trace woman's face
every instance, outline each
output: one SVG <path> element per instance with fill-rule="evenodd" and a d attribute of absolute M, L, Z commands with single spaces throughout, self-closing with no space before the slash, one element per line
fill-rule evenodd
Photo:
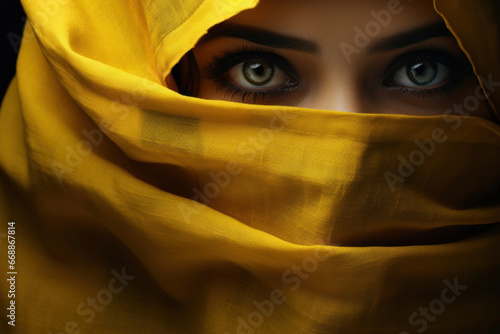
<path fill-rule="evenodd" d="M 193 50 L 200 72 L 199 98 L 249 103 L 281 105 L 362 113 L 422 115 L 441 115 L 451 111 L 458 114 L 465 111 L 459 107 L 468 96 L 480 94 L 478 83 L 468 60 L 434 8 L 431 0 L 357 0 L 353 1 L 311 0 L 264 0 L 254 9 L 248 10 L 211 29 Z M 483 101 L 473 115 L 493 120 L 488 104 Z"/>

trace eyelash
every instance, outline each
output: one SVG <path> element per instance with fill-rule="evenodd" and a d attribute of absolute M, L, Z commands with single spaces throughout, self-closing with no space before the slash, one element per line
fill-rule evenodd
<path fill-rule="evenodd" d="M 298 76 L 296 71 L 290 63 L 283 57 L 273 53 L 267 52 L 257 47 L 251 47 L 245 46 L 238 47 L 235 51 L 223 50 L 221 56 L 213 56 L 211 61 L 202 73 L 203 77 L 214 82 L 217 91 L 221 92 L 225 97 L 233 100 L 237 97 L 240 97 L 243 103 L 247 102 L 248 98 L 251 97 L 254 103 L 260 102 L 264 103 L 267 98 L 277 99 L 290 93 L 299 87 L 296 86 L 290 87 L 282 87 L 269 89 L 265 90 L 261 89 L 257 90 L 252 90 L 239 87 L 228 81 L 225 76 L 228 70 L 234 66 L 243 62 L 247 62 L 253 60 L 263 60 L 273 64 L 282 70 L 289 76 L 296 79 Z"/>
<path fill-rule="evenodd" d="M 380 84 L 394 94 L 404 98 L 418 99 L 423 102 L 437 98 L 446 98 L 464 85 L 465 81 L 460 78 L 473 75 L 473 70 L 468 62 L 457 60 L 455 56 L 439 48 L 431 45 L 424 49 L 416 47 L 406 49 L 405 53 L 394 59 L 383 73 Z M 248 103 L 249 97 L 253 103 L 259 102 L 263 103 L 268 99 L 275 100 L 288 94 L 299 88 L 300 84 L 296 86 L 254 90 L 239 87 L 231 83 L 226 77 L 227 71 L 237 64 L 253 60 L 263 60 L 275 65 L 291 77 L 297 79 L 298 74 L 291 64 L 283 57 L 273 53 L 267 52 L 258 47 L 237 47 L 235 51 L 223 50 L 221 55 L 213 56 L 211 61 L 202 73 L 205 78 L 214 82 L 216 90 L 222 94 L 227 99 L 234 100 L 239 97 L 243 103 Z M 390 83 L 389 79 L 395 72 L 413 61 L 426 59 L 439 62 L 451 69 L 451 75 L 445 84 L 437 88 L 427 89 L 399 86 Z"/>

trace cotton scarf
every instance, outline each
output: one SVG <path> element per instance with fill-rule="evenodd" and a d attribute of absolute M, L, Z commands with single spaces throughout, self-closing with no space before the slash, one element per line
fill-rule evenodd
<path fill-rule="evenodd" d="M 368 114 L 202 100 L 178 94 L 167 77 L 173 67 L 210 27 L 258 4 L 256 0 L 126 0 L 105 2 L 93 0 L 22 0 L 28 18 L 15 77 L 3 101 L 0 113 L 0 228 L 2 252 L 8 253 L 8 222 L 15 222 L 15 297 L 10 297 L 11 281 L 0 279 L 2 314 L 10 315 L 11 300 L 15 300 L 15 328 L 4 315 L 0 329 L 14 333 L 244 333 L 496 333 L 500 328 L 500 126 L 473 115 L 476 99 L 487 99 L 498 118 L 500 103 L 500 77 L 498 1 L 435 0 L 436 7 L 468 56 L 481 83 L 482 93 L 462 102 L 472 116 L 413 116 Z M 2 275 L 12 271 L 4 257 Z"/>

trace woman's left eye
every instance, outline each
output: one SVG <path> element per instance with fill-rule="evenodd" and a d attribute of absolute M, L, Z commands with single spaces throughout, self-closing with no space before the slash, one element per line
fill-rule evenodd
<path fill-rule="evenodd" d="M 445 82 L 451 77 L 451 69 L 447 66 L 433 59 L 423 59 L 421 60 L 414 60 L 410 62 L 397 71 L 392 78 L 392 85 L 396 85 L 414 88 L 432 87 Z"/>
<path fill-rule="evenodd" d="M 431 50 L 415 51 L 404 54 L 396 59 L 388 68 L 383 76 L 383 86 L 388 87 L 394 92 L 404 94 L 405 97 L 413 96 L 417 98 L 431 98 L 435 93 L 444 96 L 443 93 L 450 93 L 463 83 L 463 78 L 471 74 L 472 70 L 469 64 L 459 60 L 457 57 L 440 50 L 432 49 Z"/>

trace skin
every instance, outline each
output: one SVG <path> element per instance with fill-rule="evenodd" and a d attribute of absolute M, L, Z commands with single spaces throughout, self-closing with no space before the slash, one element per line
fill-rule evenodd
<path fill-rule="evenodd" d="M 221 35 L 202 39 L 193 51 L 200 70 L 200 88 L 197 96 L 201 98 L 249 103 L 283 105 L 361 113 L 421 115 L 441 115 L 456 103 L 462 103 L 467 96 L 475 94 L 478 82 L 471 69 L 468 60 L 452 35 L 432 37 L 414 44 L 389 50 L 375 50 L 371 48 L 393 36 L 424 26 L 444 21 L 435 11 L 431 0 L 401 1 L 399 14 L 391 14 L 391 22 L 385 27 L 381 27 L 380 33 L 370 38 L 370 44 L 350 56 L 350 63 L 340 45 L 346 43 L 355 46 L 354 39 L 356 34 L 354 27 L 359 27 L 364 31 L 367 23 L 375 20 L 370 11 L 388 10 L 388 0 L 367 0 L 345 1 L 317 0 L 312 1 L 294 0 L 263 0 L 256 8 L 244 11 L 226 22 L 258 28 L 307 40 L 317 45 L 317 52 L 259 45 L 258 41 L 251 42 L 244 39 Z M 240 95 L 226 92 L 218 86 L 214 78 L 204 74 L 215 56 L 221 58 L 225 51 L 234 52 L 258 47 L 260 51 L 278 55 L 286 59 L 295 70 L 297 76 L 292 78 L 293 89 L 281 96 L 261 99 L 244 98 Z M 440 73 L 447 70 L 451 73 L 441 81 L 428 87 L 414 87 L 411 94 L 383 84 L 388 70 L 398 57 L 416 49 L 437 49 L 451 55 L 460 66 L 453 66 L 440 62 Z M 227 72 L 218 78 L 244 89 L 241 84 L 247 84 L 244 77 L 234 78 L 241 73 L 240 67 Z M 494 121 L 492 113 L 487 103 L 483 101 L 472 115 Z M 438 88 L 452 86 L 456 81 L 461 83 L 445 93 L 433 94 L 422 94 Z M 254 87 L 250 90 L 268 90 L 269 88 Z M 291 78 L 284 75 L 282 85 Z M 405 65 L 399 73 L 405 77 Z M 414 92 L 420 89 L 420 95 Z"/>

